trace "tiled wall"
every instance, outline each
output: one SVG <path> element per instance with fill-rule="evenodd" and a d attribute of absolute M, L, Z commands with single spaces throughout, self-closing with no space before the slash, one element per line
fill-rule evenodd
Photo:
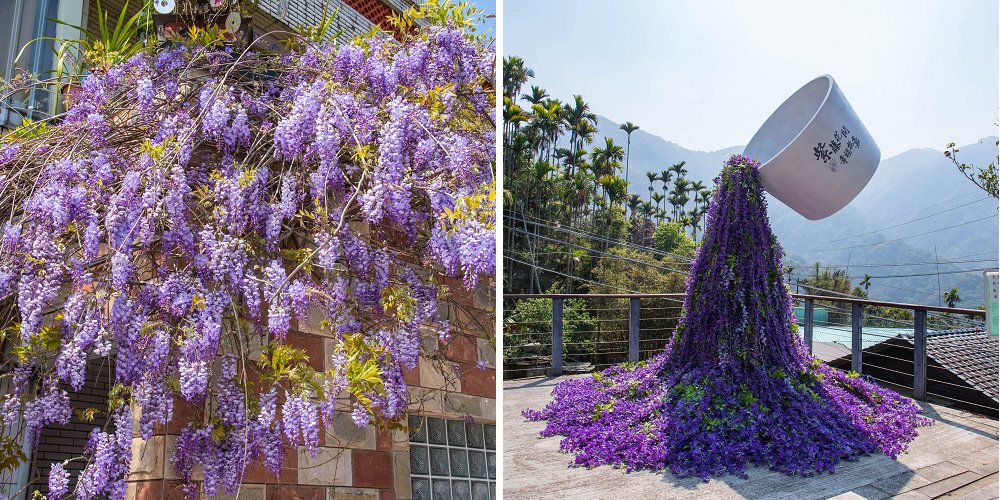
<path fill-rule="evenodd" d="M 377 432 L 373 425 L 361 430 L 354 424 L 346 407 L 335 417 L 334 425 L 322 434 L 319 452 L 313 457 L 303 448 L 286 450 L 285 468 L 277 478 L 255 465 L 248 473 L 239 495 L 240 499 L 324 499 L 332 498 L 370 499 L 411 498 L 409 437 L 406 432 L 394 431 L 390 434 Z M 453 336 L 447 344 L 430 335 L 425 338 L 425 350 L 432 354 L 421 359 L 415 369 L 404 372 L 411 396 L 410 413 L 449 418 L 468 418 L 481 423 L 496 423 L 495 379 L 495 352 L 487 338 L 486 329 L 492 331 L 494 320 L 492 291 L 484 284 L 472 293 L 464 292 L 459 281 L 445 280 L 453 292 L 449 303 L 441 306 L 440 318 L 451 321 Z M 183 498 L 178 479 L 170 463 L 180 426 L 172 422 L 165 435 L 157 435 L 147 442 L 135 437 L 129 498 Z M 313 368 L 326 369 L 335 341 L 323 335 L 319 325 L 320 317 L 315 317 L 307 324 L 296 325 L 299 331 L 288 334 L 289 342 L 306 350 Z M 192 413 L 191 407 L 177 399 L 175 422 Z M 487 367 L 481 370 L 476 365 L 482 359 Z"/>

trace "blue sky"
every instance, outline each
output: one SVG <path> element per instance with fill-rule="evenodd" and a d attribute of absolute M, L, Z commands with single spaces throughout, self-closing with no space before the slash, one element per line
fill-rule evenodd
<path fill-rule="evenodd" d="M 496 0 L 471 0 L 471 4 L 480 9 L 484 10 L 486 15 L 492 14 L 497 15 Z M 496 35 L 496 18 L 486 19 L 485 28 L 488 32 L 492 33 L 495 38 Z"/>
<path fill-rule="evenodd" d="M 617 121 L 632 121 L 647 131 L 689 148 L 708 151 L 746 143 L 771 112 L 789 95 L 811 79 L 827 72 L 833 76 L 887 157 L 915 147 L 942 149 L 949 140 L 963 145 L 997 133 L 1000 56 L 998 52 L 998 3 L 994 0 L 965 0 L 958 2 L 920 0 L 811 2 L 776 0 L 763 2 L 721 1 L 504 0 L 502 51 L 521 56 L 537 75 L 530 83 L 547 89 L 551 95 L 564 100 L 581 93 L 594 111 Z"/>

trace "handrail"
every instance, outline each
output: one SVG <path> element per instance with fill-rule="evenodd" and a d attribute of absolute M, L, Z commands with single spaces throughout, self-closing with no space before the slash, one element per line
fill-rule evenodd
<path fill-rule="evenodd" d="M 985 310 L 960 308 L 953 308 L 938 306 L 913 304 L 881 301 L 852 297 L 834 297 L 806 294 L 799 294 L 793 293 L 792 296 L 798 299 L 810 299 L 816 301 L 841 302 L 855 304 L 899 308 L 904 309 L 918 310 L 958 314 L 983 317 L 985 318 Z"/>
<path fill-rule="evenodd" d="M 648 298 L 684 298 L 686 294 L 682 293 L 670 293 L 656 294 L 652 293 L 642 294 L 621 293 L 613 294 L 597 294 L 579 293 L 561 294 L 557 293 L 537 294 L 517 294 L 503 293 L 503 299 L 533 299 L 537 298 L 546 299 L 573 299 L 577 298 L 598 299 L 606 299 L 635 298 L 639 299 Z"/>
<path fill-rule="evenodd" d="M 814 322 L 813 313 L 816 302 L 838 302 L 851 304 L 851 369 L 861 374 L 862 368 L 862 343 L 864 306 L 892 307 L 914 311 L 913 333 L 912 338 L 913 346 L 913 395 L 915 399 L 925 400 L 927 383 L 927 313 L 932 311 L 985 318 L 985 310 L 944 307 L 873 300 L 856 297 L 834 297 L 818 295 L 793 293 L 791 296 L 804 302 L 805 320 L 802 325 L 804 341 L 812 354 Z M 684 293 L 647 293 L 643 294 L 623 293 L 601 294 L 571 293 L 549 293 L 545 294 L 503 294 L 504 299 L 552 299 L 552 316 L 550 375 L 559 377 L 563 370 L 563 311 L 565 299 L 629 299 L 628 318 L 628 360 L 633 363 L 639 360 L 640 299 L 684 299 Z"/>
<path fill-rule="evenodd" d="M 815 301 L 838 302 L 871 306 L 887 307 L 957 314 L 981 317 L 985 318 L 985 311 L 978 309 L 952 308 L 939 306 L 903 303 L 868 299 L 856 297 L 842 297 L 792 293 L 793 298 L 804 300 L 809 299 Z M 556 293 L 534 294 L 508 294 L 504 293 L 503 299 L 655 299 L 683 299 L 686 294 L 682 293 L 640 293 L 636 294 L 624 293 L 600 294 L 575 293 L 565 294 Z"/>

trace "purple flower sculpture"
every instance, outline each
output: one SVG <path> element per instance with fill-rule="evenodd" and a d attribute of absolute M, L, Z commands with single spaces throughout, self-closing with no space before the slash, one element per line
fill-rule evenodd
<path fill-rule="evenodd" d="M 834 470 L 838 462 L 881 450 L 894 459 L 916 435 L 916 427 L 930 424 L 913 401 L 849 373 L 833 370 L 808 354 L 793 325 L 792 301 L 782 277 L 781 249 L 770 229 L 762 186 L 758 174 L 759 163 L 744 156 L 732 156 L 725 165 L 710 203 L 706 232 L 687 279 L 682 318 L 663 352 L 643 363 L 618 365 L 590 377 L 562 382 L 553 390 L 553 399 L 543 410 L 524 410 L 527 419 L 548 421 L 542 436 L 562 435 L 561 449 L 575 454 L 575 464 L 589 467 L 607 464 L 631 471 L 640 469 L 669 470 L 680 477 L 734 474 L 745 478 L 748 465 L 766 466 L 782 473 L 807 475 Z"/>

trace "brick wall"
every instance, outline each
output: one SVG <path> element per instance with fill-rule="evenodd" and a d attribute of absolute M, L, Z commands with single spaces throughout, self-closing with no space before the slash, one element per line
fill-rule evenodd
<path fill-rule="evenodd" d="M 41 433 L 38 446 L 33 456 L 30 476 L 33 481 L 28 497 L 36 490 L 44 494 L 48 493 L 47 477 L 52 463 L 82 456 L 90 431 L 95 427 L 102 427 L 107 423 L 113 431 L 113 422 L 108 423 L 106 413 L 96 413 L 92 422 L 82 422 L 75 413 L 67 425 L 51 425 L 44 428 Z M 113 369 L 113 362 L 107 358 L 89 360 L 85 382 L 80 391 L 70 392 L 70 404 L 73 409 L 95 408 L 103 412 L 107 410 L 107 400 Z M 73 461 L 66 465 L 66 469 L 70 471 L 70 491 L 75 487 L 77 478 L 84 465 L 83 461 Z"/>
<path fill-rule="evenodd" d="M 370 499 L 411 498 L 409 436 L 403 430 L 380 434 L 373 425 L 361 430 L 354 424 L 346 401 L 331 426 L 322 433 L 319 452 L 313 458 L 304 448 L 286 449 L 284 469 L 277 478 L 256 465 L 250 469 L 239 494 L 238 499 Z M 494 327 L 493 296 L 490 286 L 482 285 L 472 293 L 465 292 L 459 281 L 444 279 L 452 290 L 449 302 L 440 306 L 440 317 L 452 322 L 452 338 L 446 344 L 429 334 L 425 339 L 425 349 L 430 354 L 420 359 L 417 367 L 404 373 L 410 392 L 410 413 L 448 418 L 468 418 L 481 423 L 496 424 L 495 383 L 496 379 L 495 352 L 487 337 Z M 180 427 L 178 423 L 171 423 L 150 440 L 134 439 L 131 481 L 128 498 L 183 499 L 179 480 L 170 462 Z M 297 331 L 289 333 L 288 341 L 306 351 L 315 369 L 326 369 L 336 341 L 324 335 L 319 325 L 322 318 L 315 314 L 307 323 L 294 325 Z M 175 422 L 197 412 L 179 398 L 175 410 Z M 476 365 L 482 359 L 488 366 L 481 371 Z"/>

